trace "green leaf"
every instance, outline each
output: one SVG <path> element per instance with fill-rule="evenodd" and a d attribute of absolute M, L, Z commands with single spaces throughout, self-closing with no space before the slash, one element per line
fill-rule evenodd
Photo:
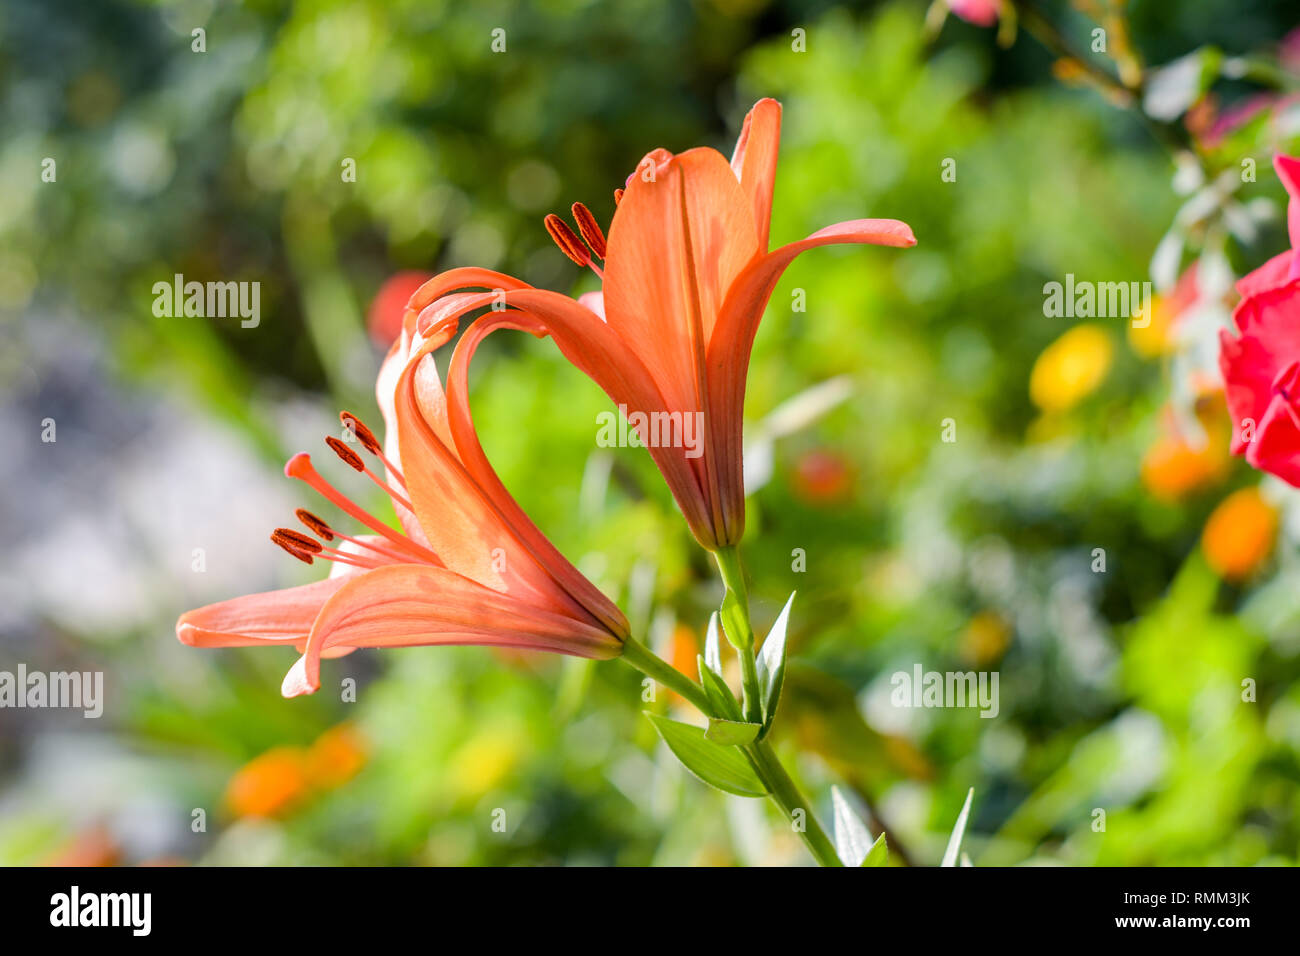
<path fill-rule="evenodd" d="M 669 748 L 688 770 L 704 782 L 726 792 L 745 797 L 764 797 L 767 791 L 742 753 L 734 747 L 717 744 L 705 739 L 705 732 L 700 728 L 647 712 L 646 716 L 650 719 Z"/>
<path fill-rule="evenodd" d="M 720 647 L 719 623 L 717 612 L 712 612 L 710 616 L 707 629 L 704 656 L 707 666 L 716 673 L 720 675 L 723 670 Z"/>
<path fill-rule="evenodd" d="M 956 867 L 961 843 L 963 838 L 973 798 L 973 786 L 969 791 L 965 802 L 954 827 L 940 866 L 945 867 Z"/>
<path fill-rule="evenodd" d="M 700 679 L 705 693 L 713 707 L 725 717 L 735 721 L 742 720 L 741 709 L 731 690 L 722 677 L 708 666 L 704 657 L 697 657 Z"/>
<path fill-rule="evenodd" d="M 766 638 L 758 655 L 757 668 L 760 691 L 762 698 L 763 729 L 760 735 L 766 735 L 776 714 L 785 674 L 785 648 L 789 614 L 796 592 L 792 592 Z"/>
<path fill-rule="evenodd" d="M 705 733 L 705 738 L 713 743 L 725 745 L 740 746 L 753 742 L 761 729 L 761 725 L 756 723 L 750 723 L 739 720 L 729 720 L 709 717 L 709 726 Z"/>
<path fill-rule="evenodd" d="M 831 790 L 833 807 L 835 841 L 837 854 L 844 865 L 848 867 L 857 867 L 864 864 L 867 857 L 874 848 L 870 832 L 838 787 L 833 786 Z"/>
<path fill-rule="evenodd" d="M 877 867 L 886 866 L 888 862 L 888 853 L 885 833 L 882 832 L 866 855 L 861 864 L 862 867 Z"/>
<path fill-rule="evenodd" d="M 745 610 L 734 592 L 729 587 L 725 593 L 720 612 L 722 625 L 729 643 L 739 650 L 752 646 L 753 636 L 749 629 Z"/>

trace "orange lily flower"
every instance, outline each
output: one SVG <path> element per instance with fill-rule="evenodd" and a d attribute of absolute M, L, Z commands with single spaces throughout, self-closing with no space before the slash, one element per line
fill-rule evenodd
<path fill-rule="evenodd" d="M 781 112 L 780 103 L 764 98 L 748 114 L 731 162 L 713 149 L 696 147 L 676 156 L 660 148 L 648 154 L 616 196 L 618 203 L 607 240 L 589 210 L 580 203 L 572 207 L 582 239 L 556 216 L 547 216 L 546 227 L 568 257 L 600 275 L 604 289 L 575 298 L 532 287 L 503 273 L 457 268 L 431 279 L 411 299 L 405 315 L 403 336 L 447 334 L 464 314 L 491 304 L 496 310 L 476 320 L 455 350 L 451 372 L 451 398 L 463 404 L 452 415 L 452 425 L 468 416 L 463 389 L 466 367 L 483 336 L 501 327 L 552 337 L 564 355 L 601 387 L 622 411 L 683 429 L 688 416 L 699 425 L 699 442 L 661 442 L 641 425 L 633 425 L 658 466 L 698 541 L 711 551 L 736 545 L 743 535 L 742 408 L 752 343 L 766 305 L 783 271 L 799 253 L 816 246 L 849 242 L 909 248 L 916 240 L 906 223 L 888 219 L 861 219 L 831 225 L 802 240 L 769 251 L 768 242 Z M 468 288 L 487 288 L 490 292 L 466 293 Z"/>
<path fill-rule="evenodd" d="M 400 533 L 360 507 L 321 476 L 306 454 L 295 455 L 285 473 L 306 483 L 373 534 L 347 535 L 301 508 L 297 517 L 312 535 L 283 527 L 272 533 L 271 540 L 307 564 L 318 558 L 335 562 L 329 578 L 312 584 L 238 598 L 190 611 L 178 619 L 177 635 L 184 644 L 207 647 L 293 645 L 303 653 L 283 681 L 282 692 L 287 698 L 319 689 L 320 660 L 364 647 L 472 644 L 549 651 L 603 660 L 621 655 L 629 625 L 618 608 L 568 562 L 522 511 L 491 468 L 468 420 L 461 435 L 448 419 L 449 404 L 430 353 L 450 337 L 450 332 L 432 337 L 403 335 L 393 345 L 380 372 L 377 394 L 387 427 L 387 446 L 347 411 L 340 418 L 359 448 L 332 436 L 325 441 L 344 462 L 386 490 L 403 528 Z M 368 453 L 384 466 L 382 477 L 358 453 Z"/>

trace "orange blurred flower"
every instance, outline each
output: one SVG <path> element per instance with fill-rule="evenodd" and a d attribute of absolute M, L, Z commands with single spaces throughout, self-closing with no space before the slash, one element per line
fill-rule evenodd
<path fill-rule="evenodd" d="M 1208 564 L 1223 578 L 1230 581 L 1242 581 L 1259 569 L 1272 552 L 1277 532 L 1279 520 L 1277 509 L 1263 498 L 1257 487 L 1248 487 L 1232 493 L 1219 504 L 1208 519 L 1202 537 L 1202 545 Z"/>
<path fill-rule="evenodd" d="M 1162 421 L 1163 434 L 1146 452 L 1141 465 L 1141 482 L 1154 497 L 1167 501 L 1176 501 L 1204 488 L 1221 482 L 1228 474 L 1231 462 L 1229 451 L 1229 428 L 1221 402 L 1210 396 L 1198 405 L 1197 415 L 1206 434 L 1199 444 L 1191 442 L 1182 434 L 1170 412 L 1166 411 Z"/>
<path fill-rule="evenodd" d="M 307 750 L 294 747 L 277 747 L 262 754 L 247 763 L 232 777 L 226 789 L 225 804 L 236 817 L 275 817 L 301 803 L 311 788 L 310 765 Z"/>
<path fill-rule="evenodd" d="M 666 643 L 666 647 L 662 648 L 662 655 L 675 669 L 694 680 L 698 671 L 697 657 L 702 653 L 702 645 L 694 631 L 684 624 L 678 624 L 673 630 Z M 666 694 L 669 702 L 675 706 L 684 703 L 683 699 L 675 692 L 659 684 L 658 690 Z"/>
<path fill-rule="evenodd" d="M 345 723 L 325 731 L 313 744 L 307 753 L 310 777 L 314 784 L 323 789 L 331 789 L 342 785 L 352 778 L 364 767 L 368 755 L 365 739 L 353 725 Z"/>
<path fill-rule="evenodd" d="M 115 865 L 119 860 L 120 850 L 111 833 L 103 824 L 96 824 L 82 830 L 46 860 L 43 865 L 51 867 L 106 867 Z"/>

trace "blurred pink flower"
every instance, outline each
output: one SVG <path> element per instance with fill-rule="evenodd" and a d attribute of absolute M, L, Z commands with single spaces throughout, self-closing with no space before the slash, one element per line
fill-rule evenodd
<path fill-rule="evenodd" d="M 951 12 L 963 20 L 982 27 L 990 27 L 996 24 L 999 16 L 1000 0 L 945 0 Z"/>

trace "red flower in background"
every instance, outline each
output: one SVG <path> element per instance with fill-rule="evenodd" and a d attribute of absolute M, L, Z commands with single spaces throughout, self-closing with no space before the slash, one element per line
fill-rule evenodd
<path fill-rule="evenodd" d="M 384 282 L 373 299 L 367 315 L 367 329 L 372 341 L 386 350 L 396 340 L 402 329 L 404 312 L 409 299 L 423 284 L 434 276 L 430 273 L 414 270 L 397 273 Z"/>
<path fill-rule="evenodd" d="M 1278 155 L 1273 164 L 1289 194 L 1288 227 L 1292 247 L 1241 279 L 1236 286 L 1243 298 L 1232 315 L 1239 335 L 1221 331 L 1220 366 L 1225 380 L 1227 401 L 1233 422 L 1232 453 L 1243 454 L 1251 465 L 1300 487 L 1300 411 L 1296 410 L 1300 393 L 1300 258 L 1296 250 L 1300 243 L 1300 159 Z"/>

